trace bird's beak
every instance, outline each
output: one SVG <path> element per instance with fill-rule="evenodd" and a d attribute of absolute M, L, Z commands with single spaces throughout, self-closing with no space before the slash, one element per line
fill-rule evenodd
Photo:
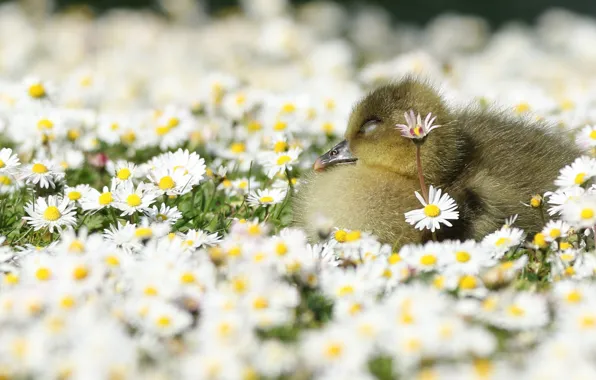
<path fill-rule="evenodd" d="M 353 156 L 349 148 L 347 140 L 344 140 L 338 144 L 330 150 L 321 156 L 315 161 L 314 166 L 314 171 L 323 171 L 328 167 L 333 166 L 339 164 L 349 164 L 357 162 L 357 158 Z"/>

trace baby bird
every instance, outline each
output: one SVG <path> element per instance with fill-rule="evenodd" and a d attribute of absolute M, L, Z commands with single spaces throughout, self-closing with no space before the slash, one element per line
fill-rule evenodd
<path fill-rule="evenodd" d="M 417 230 L 405 221 L 404 213 L 411 210 L 423 208 L 413 192 L 420 191 L 416 161 L 415 146 L 411 140 L 402 136 L 395 124 L 404 124 L 404 113 L 412 109 L 423 117 L 430 113 L 437 117 L 435 124 L 442 125 L 427 136 L 421 148 L 421 159 L 425 182 L 446 191 L 457 202 L 460 218 L 450 227 L 443 226 L 437 233 L 438 239 L 480 239 L 499 228 L 507 217 L 518 214 L 516 225 L 530 233 L 536 232 L 543 226 L 539 211 L 526 206 L 532 196 L 554 189 L 553 182 L 561 169 L 582 154 L 572 143 L 551 131 L 545 125 L 509 116 L 500 111 L 470 107 L 459 110 L 448 109 L 438 92 L 429 85 L 414 79 L 406 79 L 398 83 L 386 85 L 371 92 L 355 106 L 349 120 L 344 140 L 315 161 L 315 171 L 306 175 L 294 201 L 294 221 L 315 240 L 321 219 L 329 220 L 334 226 L 371 232 L 383 242 L 398 245 L 422 242 L 430 238 L 430 232 Z"/>

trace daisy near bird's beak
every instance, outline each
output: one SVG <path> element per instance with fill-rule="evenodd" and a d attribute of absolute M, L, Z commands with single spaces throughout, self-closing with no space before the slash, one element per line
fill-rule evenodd
<path fill-rule="evenodd" d="M 353 156 L 349 148 L 347 140 L 344 140 L 338 144 L 317 159 L 314 164 L 314 171 L 322 171 L 331 166 L 339 164 L 351 164 L 356 162 L 357 158 Z"/>

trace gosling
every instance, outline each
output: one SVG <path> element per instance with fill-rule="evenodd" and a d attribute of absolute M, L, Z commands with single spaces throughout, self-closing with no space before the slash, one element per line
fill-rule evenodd
<path fill-rule="evenodd" d="M 315 171 L 306 175 L 293 203 L 294 223 L 305 230 L 314 241 L 319 233 L 320 220 L 327 220 L 337 227 L 371 232 L 383 242 L 398 245 L 423 242 L 430 238 L 430 232 L 417 230 L 405 221 L 404 212 L 423 207 L 415 197 L 415 191 L 420 191 L 416 161 L 415 146 L 410 139 L 402 136 L 395 124 L 404 124 L 404 113 L 411 110 L 424 116 L 430 113 L 437 117 L 435 124 L 443 125 L 427 135 L 421 149 L 421 160 L 425 182 L 446 191 L 458 203 L 459 219 L 450 227 L 443 227 L 437 231 L 437 239 L 479 239 L 499 228 L 507 217 L 518 214 L 516 225 L 530 233 L 537 232 L 542 224 L 540 212 L 526 205 L 532 196 L 554 189 L 553 182 L 562 168 L 582 154 L 571 142 L 553 132 L 551 128 L 543 122 L 513 117 L 502 111 L 471 106 L 461 109 L 449 109 L 437 91 L 429 84 L 413 79 L 407 79 L 375 89 L 356 104 L 349 119 L 344 140 L 316 160 Z"/>

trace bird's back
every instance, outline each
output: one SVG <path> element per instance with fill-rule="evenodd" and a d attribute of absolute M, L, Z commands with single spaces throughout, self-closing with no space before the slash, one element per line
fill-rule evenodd
<path fill-rule="evenodd" d="M 456 191 L 466 189 L 466 196 L 474 195 L 480 200 L 476 212 L 480 217 L 476 221 L 476 235 L 487 233 L 505 218 L 514 214 L 520 214 L 519 225 L 528 229 L 532 232 L 540 225 L 540 216 L 536 210 L 529 209 L 521 203 L 529 203 L 530 196 L 554 189 L 554 182 L 561 168 L 570 163 L 582 153 L 565 134 L 555 132 L 555 128 L 542 122 L 508 116 L 502 112 L 469 108 L 456 115 L 456 123 L 465 140 L 468 151 L 459 178 L 452 184 Z"/>

